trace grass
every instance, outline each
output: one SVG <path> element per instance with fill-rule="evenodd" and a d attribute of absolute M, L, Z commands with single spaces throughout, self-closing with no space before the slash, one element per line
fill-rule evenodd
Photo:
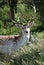
<path fill-rule="evenodd" d="M 44 40 L 44 31 L 40 32 L 35 32 L 37 33 L 34 32 L 33 36 L 34 34 L 34 37 L 38 36 L 37 37 L 42 39 L 43 38 Z"/>
<path fill-rule="evenodd" d="M 44 38 L 42 38 L 43 36 L 41 35 L 44 35 L 44 33 L 43 32 L 39 33 L 37 32 L 35 36 L 33 35 L 35 39 L 33 42 L 33 39 L 29 45 L 25 45 L 20 49 L 15 52 L 11 55 L 9 56 L 5 54 L 0 54 L 0 61 L 4 63 L 6 64 L 4 65 L 44 65 Z M 37 38 L 37 39 L 36 40 L 36 38 Z"/>

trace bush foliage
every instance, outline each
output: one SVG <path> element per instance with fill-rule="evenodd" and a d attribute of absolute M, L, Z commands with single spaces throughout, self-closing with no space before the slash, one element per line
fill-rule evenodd
<path fill-rule="evenodd" d="M 19 3 L 17 4 L 17 13 L 15 13 L 15 19 L 16 21 L 19 22 L 19 21 L 23 23 L 27 23 L 29 20 L 32 19 L 32 17 L 35 17 L 33 26 L 31 26 L 31 31 L 34 31 L 35 32 L 35 31 L 40 31 L 44 29 L 44 26 L 42 26 L 42 22 L 39 20 L 39 17 L 40 17 L 39 14 L 36 13 L 34 16 L 33 8 L 32 7 L 30 3 L 29 8 L 27 7 L 27 4 L 24 3 L 21 3 L 21 1 L 19 0 Z M 9 6 L 6 5 L 3 5 L 3 8 L 2 7 L 0 7 L 0 35 L 3 35 L 3 34 L 6 35 L 6 34 L 15 34 L 18 33 L 19 29 L 16 30 L 16 27 L 14 26 L 10 28 L 10 26 L 12 24 L 9 16 L 8 13 L 9 14 L 9 10 L 10 10 Z M 20 20 L 18 21 L 18 19 Z M 10 32 L 11 29 L 11 32 Z M 19 3 L 20 3 L 20 4 Z"/>

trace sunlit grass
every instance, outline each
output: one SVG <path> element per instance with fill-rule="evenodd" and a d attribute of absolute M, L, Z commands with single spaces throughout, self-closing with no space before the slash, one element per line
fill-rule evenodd
<path fill-rule="evenodd" d="M 37 37 L 42 39 L 43 38 L 44 40 L 44 31 L 40 32 L 34 32 L 33 36 L 34 34 L 34 37 L 38 36 Z"/>

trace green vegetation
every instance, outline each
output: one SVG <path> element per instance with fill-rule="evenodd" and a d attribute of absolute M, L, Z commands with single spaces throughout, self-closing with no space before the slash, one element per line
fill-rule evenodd
<path fill-rule="evenodd" d="M 14 13 L 15 21 L 19 22 L 24 23 L 26 23 L 34 17 L 35 17 L 33 26 L 31 26 L 31 30 L 32 32 L 41 31 L 44 29 L 44 26 L 40 20 L 40 13 L 38 11 L 34 16 L 34 12 L 32 6 L 32 2 L 31 4 L 29 3 L 28 2 L 30 1 L 27 1 L 27 2 L 26 4 L 25 0 L 24 1 L 20 0 L 22 1 L 19 0 L 17 4 L 17 11 L 18 12 Z M 16 29 L 15 24 L 12 28 L 11 26 L 10 28 L 11 24 L 13 24 L 10 19 L 11 15 L 10 17 L 10 7 L 9 6 L 5 4 L 5 5 L 2 6 L 4 7 L 0 7 L 0 35 L 4 35 L 17 34 L 19 30 L 20 29 Z M 1 3 L 3 0 L 0 2 Z M 15 9 L 14 12 L 16 11 Z M 18 20 L 19 17 L 19 21 Z M 23 3 L 22 4 L 22 2 L 23 2 Z M 15 6 L 15 5 L 14 4 L 14 6 Z"/>
<path fill-rule="evenodd" d="M 36 37 L 36 36 L 41 39 L 44 39 L 44 31 L 40 32 L 33 33 L 34 37 Z"/>

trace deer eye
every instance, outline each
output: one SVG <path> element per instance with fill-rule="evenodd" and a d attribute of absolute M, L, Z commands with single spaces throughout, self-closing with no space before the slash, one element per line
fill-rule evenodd
<path fill-rule="evenodd" d="M 28 33 L 28 31 L 25 32 Z"/>

